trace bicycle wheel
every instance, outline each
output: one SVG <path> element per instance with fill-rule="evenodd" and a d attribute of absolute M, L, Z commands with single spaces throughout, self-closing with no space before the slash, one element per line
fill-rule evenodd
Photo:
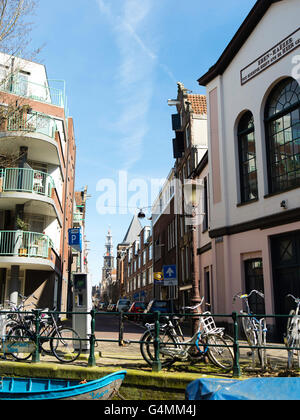
<path fill-rule="evenodd" d="M 291 310 L 289 314 L 289 318 L 288 318 L 286 330 L 287 331 L 286 334 L 287 340 L 292 335 L 294 319 L 295 314 L 295 310 Z"/>
<path fill-rule="evenodd" d="M 35 344 L 34 338 L 30 331 L 23 327 L 24 326 L 16 325 L 9 331 L 7 336 L 9 347 L 18 347 L 20 351 L 14 352 L 9 352 L 16 360 L 23 361 L 28 359 L 32 354 L 32 349 L 34 348 Z"/>
<path fill-rule="evenodd" d="M 205 339 L 207 346 L 208 344 L 208 349 L 207 353 L 208 357 L 212 363 L 221 368 L 227 372 L 233 369 L 234 357 L 232 349 L 228 346 L 232 344 L 232 341 L 227 343 L 224 337 L 220 335 L 208 335 Z"/>
<path fill-rule="evenodd" d="M 71 328 L 67 327 L 61 327 L 54 331 L 54 332 L 51 336 L 51 342 L 50 344 L 52 352 L 56 358 L 60 361 L 64 363 L 70 363 L 74 361 L 78 358 L 81 353 L 82 344 L 79 336 L 76 331 Z"/>
<path fill-rule="evenodd" d="M 266 345 L 266 324 L 264 321 L 262 325 L 261 323 L 261 327 L 257 334 L 257 341 L 259 346 L 265 347 Z M 264 348 L 258 348 L 257 350 L 259 362 L 263 370 L 266 367 L 267 363 L 267 356 L 266 349 Z"/>
<path fill-rule="evenodd" d="M 175 357 L 171 354 L 170 355 L 162 353 L 162 350 L 167 347 L 169 342 L 174 344 L 168 346 L 171 352 L 175 347 L 176 342 L 174 338 L 170 334 L 167 330 L 161 330 L 159 334 L 160 346 L 160 352 L 159 356 L 162 367 L 168 367 L 172 365 L 175 361 Z M 155 360 L 155 349 L 154 344 L 155 336 L 155 332 L 151 330 L 151 331 L 147 330 L 141 338 L 142 343 L 140 345 L 140 350 L 143 357 L 147 364 L 152 367 Z"/>
<path fill-rule="evenodd" d="M 298 363 L 298 367 L 300 367 L 300 351 L 298 350 L 294 350 L 293 347 L 297 348 L 300 344 L 300 339 L 299 341 L 300 333 L 300 318 L 296 317 L 296 313 L 293 309 L 289 314 L 290 317 L 288 318 L 287 327 L 286 341 L 285 342 L 287 347 L 289 348 L 288 353 L 288 367 L 290 370 L 293 366 L 294 358 L 294 356 L 297 356 Z"/>
<path fill-rule="evenodd" d="M 253 321 L 251 317 L 242 317 L 242 325 L 245 336 L 248 343 L 250 347 L 256 346 L 257 344 L 257 338 L 256 333 L 253 329 Z M 243 315 L 245 315 L 244 312 Z"/>
<path fill-rule="evenodd" d="M 52 325 L 48 324 L 42 324 L 41 326 L 39 336 L 40 334 L 40 345 L 41 351 L 48 355 L 52 355 L 51 342 L 50 336 L 52 331 Z"/>

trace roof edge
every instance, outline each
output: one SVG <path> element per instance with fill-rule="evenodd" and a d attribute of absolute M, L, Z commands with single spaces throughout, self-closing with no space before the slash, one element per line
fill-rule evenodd
<path fill-rule="evenodd" d="M 223 73 L 249 37 L 257 25 L 263 17 L 271 5 L 278 2 L 283 0 L 258 0 L 253 7 L 232 39 L 229 43 L 216 63 L 202 76 L 198 80 L 199 85 L 205 86 L 212 80 L 219 75 L 223 74 Z"/>

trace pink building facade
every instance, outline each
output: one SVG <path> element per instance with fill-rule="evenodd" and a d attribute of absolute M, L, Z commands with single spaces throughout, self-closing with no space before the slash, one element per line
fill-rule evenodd
<path fill-rule="evenodd" d="M 209 216 L 210 260 L 203 261 L 206 253 L 202 253 L 201 266 L 210 266 L 208 282 L 213 312 L 228 314 L 242 307 L 238 304 L 233 305 L 233 295 L 255 289 L 265 292 L 265 300 L 256 299 L 251 302 L 255 313 L 278 314 L 287 314 L 294 303 L 285 296 L 290 293 L 300 297 L 300 89 L 299 85 L 300 77 L 296 64 L 300 53 L 299 2 L 295 0 L 268 1 L 259 0 L 255 5 L 215 65 L 199 79 L 199 85 L 206 86 L 208 106 Z M 286 321 L 279 319 L 275 321 L 271 317 L 268 321 L 271 332 L 282 338 Z"/>

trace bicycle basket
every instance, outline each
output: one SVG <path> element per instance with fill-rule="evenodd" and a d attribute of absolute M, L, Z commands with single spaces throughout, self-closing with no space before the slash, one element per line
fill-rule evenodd
<path fill-rule="evenodd" d="M 201 328 L 205 334 L 210 334 L 214 333 L 214 334 L 223 332 L 224 329 L 222 328 L 217 328 L 213 317 L 212 317 L 210 312 L 206 312 L 202 314 L 207 316 L 201 316 L 200 322 Z"/>

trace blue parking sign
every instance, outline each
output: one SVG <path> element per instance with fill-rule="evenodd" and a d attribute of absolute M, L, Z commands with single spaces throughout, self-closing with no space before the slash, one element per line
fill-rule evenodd
<path fill-rule="evenodd" d="M 68 229 L 69 245 L 71 247 L 80 252 L 82 251 L 82 238 L 81 229 L 79 228 Z"/>

